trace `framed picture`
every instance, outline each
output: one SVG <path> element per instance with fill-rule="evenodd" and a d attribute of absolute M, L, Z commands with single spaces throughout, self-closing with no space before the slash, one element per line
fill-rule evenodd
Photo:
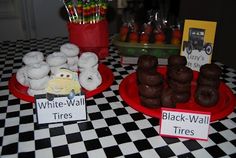
<path fill-rule="evenodd" d="M 181 48 L 180 55 L 185 56 L 187 59 L 187 66 L 193 69 L 194 70 L 199 71 L 200 67 L 205 64 L 210 63 L 212 58 L 214 43 L 215 34 L 216 30 L 216 22 L 209 21 L 191 20 L 185 20 L 183 34 Z"/>

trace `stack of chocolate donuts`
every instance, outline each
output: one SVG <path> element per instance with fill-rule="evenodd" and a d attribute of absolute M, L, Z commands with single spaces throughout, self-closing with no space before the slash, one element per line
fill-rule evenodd
<path fill-rule="evenodd" d="M 161 74 L 156 70 L 158 65 L 158 60 L 155 56 L 149 55 L 143 55 L 139 57 L 137 64 L 138 67 L 136 73 L 137 71 L 137 76 L 138 90 L 140 97 L 140 101 L 143 106 L 150 108 L 157 108 L 161 106 L 161 97 L 163 86 L 163 78 Z"/>
<path fill-rule="evenodd" d="M 157 57 L 150 55 L 143 55 L 139 57 L 137 64 L 138 67 L 136 72 L 137 78 L 138 92 L 140 97 L 140 101 L 141 105 L 149 108 L 168 107 L 175 107 L 177 103 L 183 103 L 188 102 L 191 97 L 191 83 L 193 79 L 193 70 L 186 66 L 187 60 L 185 56 L 175 55 L 171 55 L 168 59 L 168 63 L 166 75 L 166 79 L 157 71 L 158 61 Z M 218 65 L 213 63 L 209 64 L 201 65 L 199 74 L 196 83 L 196 89 L 193 95 L 195 102 L 200 105 L 206 107 L 210 107 L 216 105 L 219 99 L 220 78 L 222 71 Z M 167 84 L 164 84 L 165 80 Z"/>
<path fill-rule="evenodd" d="M 219 96 L 220 77 L 222 72 L 221 68 L 217 65 L 213 63 L 209 64 L 201 65 L 199 75 L 197 81 L 197 87 L 195 93 L 195 102 L 202 106 L 209 107 L 213 106 L 218 102 Z"/>
<path fill-rule="evenodd" d="M 184 56 L 177 55 L 173 55 L 168 58 L 168 62 L 167 79 L 168 86 L 173 92 L 173 96 L 172 96 L 175 103 L 182 103 L 186 102 L 190 99 L 191 95 L 191 82 L 193 78 L 193 70 L 186 66 L 187 62 L 186 57 Z"/>

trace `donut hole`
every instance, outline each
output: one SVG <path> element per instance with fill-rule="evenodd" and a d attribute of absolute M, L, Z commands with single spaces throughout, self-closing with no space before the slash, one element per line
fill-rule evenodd
<path fill-rule="evenodd" d="M 88 78 L 89 81 L 92 81 L 93 79 L 92 75 L 91 77 L 90 75 Z"/>
<path fill-rule="evenodd" d="M 92 69 L 88 69 L 80 73 L 79 77 L 79 81 L 82 87 L 85 89 L 90 91 L 96 89 L 102 82 L 102 78 L 99 72 L 97 71 L 99 70 Z"/>

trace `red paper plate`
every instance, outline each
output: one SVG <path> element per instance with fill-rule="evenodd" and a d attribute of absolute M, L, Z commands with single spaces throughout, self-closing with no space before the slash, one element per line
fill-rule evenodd
<path fill-rule="evenodd" d="M 81 90 L 85 93 L 86 98 L 89 98 L 104 91 L 105 90 L 113 83 L 114 79 L 114 77 L 112 71 L 106 66 L 100 63 L 98 69 L 102 77 L 102 81 L 103 81 L 101 85 L 94 90 L 92 91 L 87 91 L 84 89 Z M 35 102 L 35 98 L 27 94 L 28 87 L 26 87 L 20 84 L 16 79 L 16 74 L 13 74 L 13 75 L 9 81 L 8 86 L 9 87 L 9 91 L 16 97 L 28 102 Z"/>
<path fill-rule="evenodd" d="M 231 90 L 225 83 L 221 82 L 219 89 L 220 91 L 220 98 L 217 104 L 213 107 L 203 107 L 195 103 L 193 95 L 191 96 L 190 100 L 186 103 L 180 103 L 176 104 L 176 108 L 181 109 L 191 110 L 198 111 L 211 112 L 211 121 L 214 121 L 223 118 L 231 113 L 234 109 L 236 102 L 235 97 Z M 153 109 L 149 108 L 147 108 L 141 105 L 138 92 L 136 81 L 136 73 L 134 72 L 123 79 L 119 87 L 119 91 L 120 95 L 125 102 L 130 106 L 138 111 L 143 113 L 152 117 L 161 118 L 161 112 L 160 108 Z M 191 84 L 192 85 L 191 94 L 194 94 L 194 92 L 196 88 L 196 82 L 195 82 L 198 76 L 198 72 L 194 71 L 194 76 L 193 80 Z M 156 70 L 161 73 L 165 80 L 166 68 L 167 67 L 160 67 Z"/>

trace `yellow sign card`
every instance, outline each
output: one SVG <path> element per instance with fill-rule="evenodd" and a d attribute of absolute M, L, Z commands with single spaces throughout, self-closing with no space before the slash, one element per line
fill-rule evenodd
<path fill-rule="evenodd" d="M 213 51 L 214 41 L 216 29 L 216 22 L 207 21 L 193 20 L 185 20 L 183 33 L 181 49 L 180 55 L 185 56 L 187 59 L 187 66 L 194 70 L 199 71 L 199 70 L 202 64 L 203 65 L 211 62 Z"/>

